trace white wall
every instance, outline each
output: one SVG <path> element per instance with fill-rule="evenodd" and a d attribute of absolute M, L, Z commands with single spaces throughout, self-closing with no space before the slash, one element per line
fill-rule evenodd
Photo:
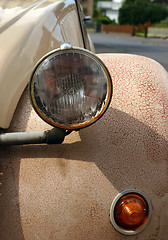
<path fill-rule="evenodd" d="M 116 19 L 115 20 L 117 23 L 118 21 L 118 16 L 120 7 L 121 7 L 124 0 L 111 0 L 113 1 L 108 1 L 106 2 L 102 1 L 98 1 L 97 6 L 98 9 L 102 10 L 105 14 L 107 16 L 112 20 Z"/>

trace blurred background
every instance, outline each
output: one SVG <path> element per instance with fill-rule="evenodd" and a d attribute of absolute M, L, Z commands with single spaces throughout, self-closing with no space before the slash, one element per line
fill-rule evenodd
<path fill-rule="evenodd" d="M 106 0 L 102 1 L 96 0 L 80 0 L 86 17 L 85 20 L 88 30 L 95 46 L 96 53 L 108 52 L 111 53 L 129 53 L 143 55 L 154 59 L 161 63 L 168 72 L 168 0 Z"/>

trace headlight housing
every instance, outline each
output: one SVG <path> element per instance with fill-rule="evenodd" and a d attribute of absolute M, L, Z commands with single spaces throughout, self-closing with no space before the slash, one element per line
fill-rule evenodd
<path fill-rule="evenodd" d="M 104 63 L 94 54 L 89 51 L 79 48 L 69 48 L 57 49 L 47 54 L 39 61 L 34 70 L 29 85 L 31 102 L 35 110 L 40 117 L 49 124 L 55 127 L 66 129 L 77 130 L 88 126 L 98 120 L 108 108 L 112 94 L 112 83 L 110 75 Z"/>

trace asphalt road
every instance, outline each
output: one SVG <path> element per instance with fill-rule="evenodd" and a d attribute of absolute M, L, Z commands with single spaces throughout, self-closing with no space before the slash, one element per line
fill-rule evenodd
<path fill-rule="evenodd" d="M 133 37 L 127 34 L 123 34 L 109 33 L 108 34 L 102 33 L 90 33 L 90 36 L 95 46 L 96 53 L 129 53 L 134 54 L 141 55 L 154 59 L 164 66 L 164 67 L 168 72 L 168 39 L 151 38 Z"/>

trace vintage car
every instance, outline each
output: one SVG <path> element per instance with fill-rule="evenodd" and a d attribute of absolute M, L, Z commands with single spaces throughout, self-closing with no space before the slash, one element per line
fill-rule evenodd
<path fill-rule="evenodd" d="M 104 54 L 96 55 L 84 23 L 85 18 L 78 0 L 6 0 L 1 1 L 0 18 L 0 117 L 0 240 L 7 240 L 101 240 L 168 240 L 168 73 L 159 63 L 146 57 L 126 54 Z"/>

